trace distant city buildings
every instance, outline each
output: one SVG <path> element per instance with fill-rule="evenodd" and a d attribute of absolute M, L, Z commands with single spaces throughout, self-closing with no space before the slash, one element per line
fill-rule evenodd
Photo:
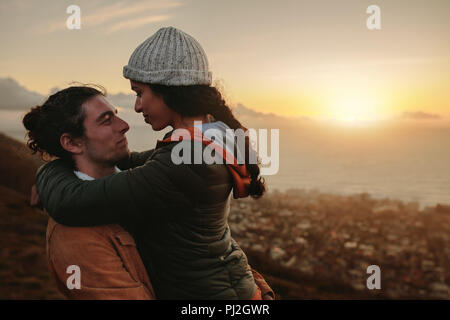
<path fill-rule="evenodd" d="M 303 274 L 330 279 L 335 278 L 348 284 L 356 290 L 366 290 L 367 269 L 368 265 L 378 265 L 381 270 L 381 288 L 376 294 L 389 298 L 427 298 L 450 299 L 450 206 L 439 205 L 421 210 L 417 203 L 404 203 L 400 201 L 387 199 L 379 200 L 371 198 L 368 194 L 346 196 L 323 194 L 316 191 L 290 190 L 284 193 L 277 192 L 271 193 L 259 200 L 245 199 L 232 201 L 230 216 L 230 224 L 232 235 L 244 249 L 266 254 L 271 260 L 285 267 L 292 268 Z"/>

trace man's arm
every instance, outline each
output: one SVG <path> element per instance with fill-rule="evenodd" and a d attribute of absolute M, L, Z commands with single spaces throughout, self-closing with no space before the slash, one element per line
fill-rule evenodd
<path fill-rule="evenodd" d="M 117 166 L 119 169 L 124 170 L 135 168 L 139 166 L 140 166 L 144 165 L 147 160 L 152 154 L 154 150 L 155 149 L 153 149 L 142 152 L 131 152 L 129 156 L 127 158 L 120 160 Z"/>

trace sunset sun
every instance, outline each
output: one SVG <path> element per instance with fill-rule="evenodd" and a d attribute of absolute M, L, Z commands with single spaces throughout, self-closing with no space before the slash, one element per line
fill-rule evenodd
<path fill-rule="evenodd" d="M 376 111 L 376 104 L 374 100 L 369 98 L 364 97 L 355 95 L 350 97 L 343 97 L 334 103 L 331 113 L 331 118 L 338 123 L 342 124 L 355 125 L 359 125 L 376 122 L 380 118 Z"/>

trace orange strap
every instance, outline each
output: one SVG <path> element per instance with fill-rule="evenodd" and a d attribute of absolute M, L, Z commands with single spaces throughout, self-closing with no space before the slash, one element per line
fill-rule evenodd
<path fill-rule="evenodd" d="M 252 300 L 263 300 L 261 295 L 261 291 L 259 287 L 257 287 L 257 289 L 254 295 L 251 299 Z"/>
<path fill-rule="evenodd" d="M 250 185 L 251 179 L 246 167 L 245 164 L 238 164 L 236 157 L 232 154 L 225 148 L 223 148 L 212 141 L 204 137 L 202 131 L 198 128 L 194 127 L 190 127 L 186 129 L 189 133 L 189 135 L 174 136 L 174 141 L 171 136 L 163 140 L 158 140 L 156 148 L 160 147 L 164 144 L 176 141 L 189 140 L 193 140 L 198 141 L 207 146 L 211 144 L 217 153 L 221 154 L 226 163 L 226 165 L 233 179 L 233 198 L 241 198 L 249 196 L 248 190 Z"/>

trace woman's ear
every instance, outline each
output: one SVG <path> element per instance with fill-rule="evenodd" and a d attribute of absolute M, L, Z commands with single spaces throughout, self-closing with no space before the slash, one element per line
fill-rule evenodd
<path fill-rule="evenodd" d="M 60 138 L 60 143 L 63 148 L 67 151 L 74 154 L 78 154 L 82 153 L 82 144 L 81 139 L 74 139 L 71 135 L 67 133 L 63 133 Z"/>
<path fill-rule="evenodd" d="M 213 115 L 209 114 L 207 114 L 206 117 L 208 123 L 214 122 L 217 121 L 214 117 Z"/>

